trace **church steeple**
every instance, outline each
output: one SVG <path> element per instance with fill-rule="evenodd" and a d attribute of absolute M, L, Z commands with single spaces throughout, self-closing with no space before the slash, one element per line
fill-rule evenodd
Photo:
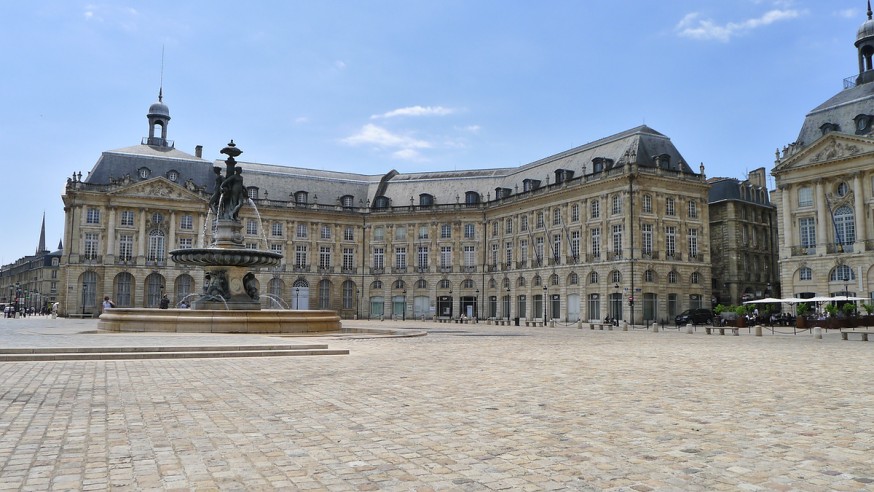
<path fill-rule="evenodd" d="M 874 81 L 874 63 L 872 63 L 872 57 L 874 57 L 874 20 L 872 16 L 871 1 L 867 0 L 867 20 L 860 26 L 855 43 L 858 52 L 859 74 L 856 80 L 856 84 L 859 85 Z"/>
<path fill-rule="evenodd" d="M 159 89 L 158 101 L 152 104 L 149 109 L 147 116 L 149 123 L 149 135 L 143 143 L 151 146 L 171 148 L 174 147 L 174 142 L 167 139 L 167 129 L 170 119 L 169 109 L 163 102 L 163 87 Z"/>
<path fill-rule="evenodd" d="M 47 252 L 45 245 L 45 211 L 42 218 L 41 230 L 38 245 L 36 249 L 36 255 Z"/>

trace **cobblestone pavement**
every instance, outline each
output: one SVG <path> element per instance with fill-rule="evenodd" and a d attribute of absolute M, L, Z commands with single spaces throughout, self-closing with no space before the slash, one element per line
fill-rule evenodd
<path fill-rule="evenodd" d="M 874 342 L 842 341 L 833 333 L 818 341 L 809 335 L 723 336 L 669 332 L 579 330 L 573 327 L 537 328 L 360 321 L 345 326 L 405 326 L 429 329 L 429 336 L 404 338 L 328 338 L 329 348 L 349 348 L 348 356 L 0 363 L 0 489 L 5 490 L 411 490 L 779 490 L 871 490 L 874 486 L 874 407 L 871 382 Z M 131 345 L 172 344 L 276 343 L 277 337 L 222 335 L 95 334 L 96 321 L 0 319 L 1 347 Z"/>

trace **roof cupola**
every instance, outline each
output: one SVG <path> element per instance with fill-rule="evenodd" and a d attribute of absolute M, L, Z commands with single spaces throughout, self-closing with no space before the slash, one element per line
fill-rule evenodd
<path fill-rule="evenodd" d="M 172 141 L 167 140 L 167 127 L 171 118 L 169 112 L 169 107 L 163 103 L 162 87 L 159 91 L 158 101 L 152 104 L 149 109 L 147 116 L 149 123 L 149 135 L 143 144 L 159 147 L 172 147 L 174 146 Z"/>
<path fill-rule="evenodd" d="M 860 26 L 855 43 L 858 52 L 859 74 L 855 83 L 858 85 L 874 81 L 874 64 L 872 64 L 872 57 L 874 57 L 874 20 L 872 17 L 871 2 L 868 0 L 867 5 L 867 20 Z"/>

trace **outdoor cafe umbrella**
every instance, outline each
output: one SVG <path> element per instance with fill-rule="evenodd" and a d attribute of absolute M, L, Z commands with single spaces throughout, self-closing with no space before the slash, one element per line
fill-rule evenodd
<path fill-rule="evenodd" d="M 781 303 L 786 301 L 784 299 L 770 298 L 762 298 L 764 299 L 760 299 L 749 301 L 743 302 L 743 304 L 768 304 Z"/>

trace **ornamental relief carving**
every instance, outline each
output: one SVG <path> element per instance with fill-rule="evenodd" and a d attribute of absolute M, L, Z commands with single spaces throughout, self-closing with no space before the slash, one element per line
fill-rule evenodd
<path fill-rule="evenodd" d="M 810 162 L 813 163 L 832 160 L 838 158 L 855 155 L 861 152 L 860 146 L 853 144 L 844 144 L 843 142 L 835 141 L 831 141 L 821 150 L 810 158 Z"/>

